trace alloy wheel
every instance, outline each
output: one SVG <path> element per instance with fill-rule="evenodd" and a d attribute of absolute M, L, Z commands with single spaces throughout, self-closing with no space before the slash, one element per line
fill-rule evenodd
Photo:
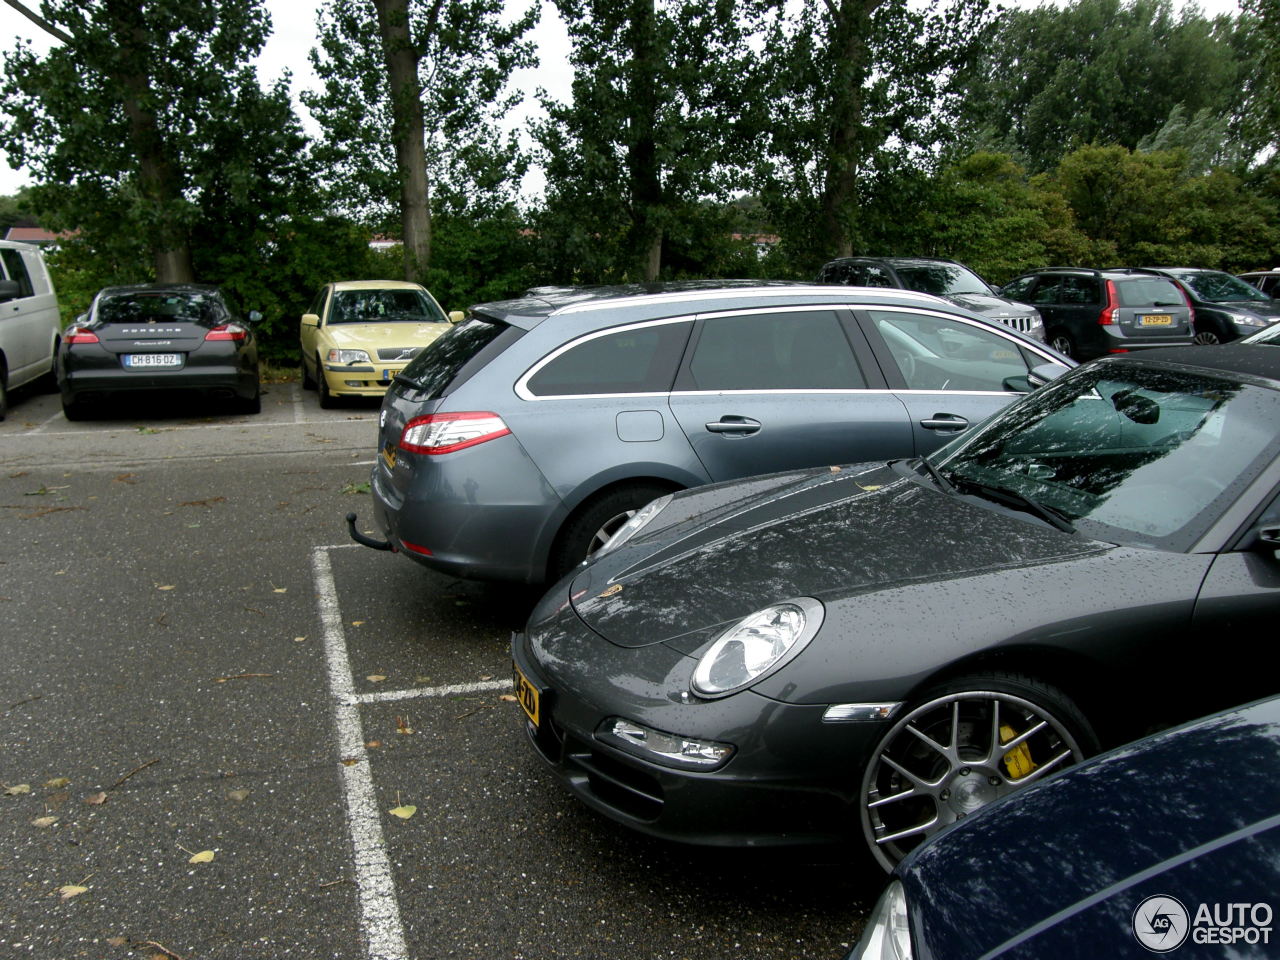
<path fill-rule="evenodd" d="M 1005 692 L 976 689 L 942 695 L 916 707 L 898 721 L 882 741 L 865 774 L 862 793 L 862 819 L 865 838 L 874 856 L 887 870 L 930 835 L 1004 795 L 1082 759 L 1085 753 L 1063 719 L 1028 699 Z"/>
<path fill-rule="evenodd" d="M 589 542 L 586 555 L 588 557 L 592 556 L 636 513 L 638 508 L 634 508 L 620 512 L 606 520 L 592 536 Z"/>

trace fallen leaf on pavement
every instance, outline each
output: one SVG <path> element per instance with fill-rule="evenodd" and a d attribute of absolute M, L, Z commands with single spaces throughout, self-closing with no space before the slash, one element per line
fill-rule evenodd
<path fill-rule="evenodd" d="M 41 828 L 45 828 L 51 826 L 58 821 L 59 818 L 55 816 L 42 816 L 32 821 L 32 825 Z"/>
<path fill-rule="evenodd" d="M 63 901 L 67 900 L 84 893 L 89 889 L 85 886 L 75 885 L 65 885 L 59 888 L 59 892 Z"/>
<path fill-rule="evenodd" d="M 106 792 L 100 792 L 88 796 L 84 798 L 84 803 L 92 805 L 101 805 L 107 802 L 108 796 Z"/>
<path fill-rule="evenodd" d="M 373 675 L 368 675 L 366 679 L 371 682 L 376 683 L 382 682 L 388 679 L 386 675 L 375 674 Z"/>
<path fill-rule="evenodd" d="M 247 789 L 235 789 L 227 792 L 228 799 L 237 802 L 242 802 L 249 796 L 251 791 Z"/>
<path fill-rule="evenodd" d="M 45 788 L 58 789 L 68 786 L 71 782 L 69 778 L 63 777 L 49 779 L 44 784 Z"/>
<path fill-rule="evenodd" d="M 413 805 L 402 805 L 389 810 L 389 813 L 401 819 L 409 819 L 416 813 L 417 807 Z"/>
<path fill-rule="evenodd" d="M 25 783 L 9 786 L 4 790 L 4 794 L 10 796 L 30 793 L 31 789 L 30 785 Z"/>
<path fill-rule="evenodd" d="M 500 700 L 508 702 L 517 702 L 517 697 L 512 694 L 502 694 L 499 698 Z"/>
<path fill-rule="evenodd" d="M 190 858 L 188 862 L 192 864 L 199 864 L 211 862 L 215 859 L 215 853 L 211 850 L 205 850 L 194 854 Z"/>

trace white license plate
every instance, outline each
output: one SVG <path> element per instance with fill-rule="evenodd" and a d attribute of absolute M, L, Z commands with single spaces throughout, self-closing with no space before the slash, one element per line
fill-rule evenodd
<path fill-rule="evenodd" d="M 174 368 L 182 366 L 182 355 L 170 353 L 150 353 L 146 354 L 123 354 L 123 365 L 128 368 Z"/>

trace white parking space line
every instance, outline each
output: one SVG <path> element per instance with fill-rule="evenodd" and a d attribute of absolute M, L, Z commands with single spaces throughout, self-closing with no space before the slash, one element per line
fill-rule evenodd
<path fill-rule="evenodd" d="M 392 870 L 388 857 L 366 749 L 328 548 L 313 548 L 312 563 L 318 607 L 323 630 L 329 682 L 339 754 L 344 761 L 359 761 L 341 768 L 359 900 L 362 932 L 368 960 L 407 960 L 408 956 Z"/>
<path fill-rule="evenodd" d="M 434 687 L 360 694 L 355 697 L 361 705 L 422 698 L 441 697 L 471 693 L 510 690 L 514 688 L 511 677 L 500 680 L 493 680 L 454 684 Z"/>
<path fill-rule="evenodd" d="M 322 627 L 339 757 L 343 760 L 341 775 L 360 906 L 362 932 L 367 960 L 407 960 L 408 955 L 395 882 L 387 852 L 359 710 L 364 705 L 416 699 L 510 690 L 513 682 L 509 678 L 362 694 L 356 692 L 329 552 L 360 546 L 346 543 L 313 548 L 312 557 L 313 580 Z"/>
<path fill-rule="evenodd" d="M 290 390 L 292 398 L 294 423 L 304 423 L 305 413 L 303 401 L 304 397 L 304 392 L 298 384 L 294 383 L 290 383 Z"/>
<path fill-rule="evenodd" d="M 63 414 L 60 410 L 51 416 L 46 420 L 27 432 L 29 434 L 37 434 L 43 432 L 48 427 L 57 421 L 65 419 Z"/>

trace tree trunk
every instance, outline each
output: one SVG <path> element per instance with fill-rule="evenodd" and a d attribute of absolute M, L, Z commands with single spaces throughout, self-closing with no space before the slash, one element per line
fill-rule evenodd
<path fill-rule="evenodd" d="M 405 279 L 417 281 L 422 279 L 430 263 L 431 245 L 431 225 L 425 147 L 425 129 L 418 77 L 419 55 L 412 42 L 409 26 L 409 0 L 375 0 L 384 57 L 389 79 L 393 120 L 393 133 L 400 184 L 400 199 Z"/>
<path fill-rule="evenodd" d="M 118 43 L 131 54 L 120 59 L 122 63 L 131 64 L 135 69 L 118 73 L 114 78 L 121 88 L 121 100 L 128 121 L 133 151 L 138 160 L 139 191 L 155 220 L 155 226 L 150 233 L 150 241 L 157 282 L 191 282 L 195 280 L 187 228 L 184 216 L 181 180 L 168 155 L 168 148 L 155 113 L 143 105 L 150 101 L 150 79 L 145 71 L 146 55 L 150 42 L 137 6 L 116 2 L 107 7 Z"/>
<path fill-rule="evenodd" d="M 853 251 L 853 225 L 856 215 L 856 192 L 863 162 L 864 87 L 869 71 L 870 50 L 867 42 L 871 16 L 884 0 L 844 0 L 838 5 L 830 5 L 835 20 L 831 30 L 831 42 L 828 54 L 837 64 L 836 79 L 831 88 L 830 133 L 823 192 L 820 200 L 819 221 L 820 237 L 835 256 L 851 256 Z"/>
<path fill-rule="evenodd" d="M 628 119 L 627 166 L 630 183 L 630 199 L 632 222 L 632 248 L 645 281 L 655 281 L 660 277 L 661 265 L 663 196 L 657 153 L 655 129 L 659 106 L 658 73 L 654 0 L 632 0 L 629 26 L 631 58 L 629 82 L 631 108 Z"/>

